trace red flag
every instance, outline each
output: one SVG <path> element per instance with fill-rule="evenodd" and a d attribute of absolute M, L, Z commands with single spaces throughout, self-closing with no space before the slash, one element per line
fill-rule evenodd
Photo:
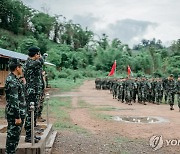
<path fill-rule="evenodd" d="M 127 71 L 129 77 L 131 73 L 131 69 L 129 65 L 128 66 Z"/>
<path fill-rule="evenodd" d="M 110 76 L 114 75 L 116 68 L 116 60 L 115 60 L 110 72 L 109 72 L 108 76 Z"/>

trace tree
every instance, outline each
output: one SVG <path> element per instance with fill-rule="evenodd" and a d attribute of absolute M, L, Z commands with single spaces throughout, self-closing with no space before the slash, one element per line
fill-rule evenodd
<path fill-rule="evenodd" d="M 47 14 L 40 12 L 39 13 L 35 13 L 32 19 L 31 20 L 31 21 L 33 24 L 35 36 L 35 38 L 38 38 L 40 33 L 41 35 L 42 33 L 46 34 L 46 38 L 49 38 L 50 34 L 51 29 L 52 30 L 55 20 L 55 18 L 50 16 Z"/>

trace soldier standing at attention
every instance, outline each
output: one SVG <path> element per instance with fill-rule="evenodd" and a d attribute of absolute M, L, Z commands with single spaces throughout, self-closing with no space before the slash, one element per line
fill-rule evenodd
<path fill-rule="evenodd" d="M 177 97 L 179 110 L 180 113 L 180 76 L 179 74 L 176 86 L 177 92 Z"/>
<path fill-rule="evenodd" d="M 22 102 L 22 100 L 25 100 L 24 96 L 24 92 L 21 84 L 19 78 L 22 74 L 22 66 L 19 61 L 18 59 L 10 59 L 9 66 L 10 71 L 11 73 L 7 76 L 5 85 L 6 101 L 7 102 L 6 107 L 6 116 L 8 124 L 7 129 L 6 148 L 5 154 L 15 154 L 19 142 L 20 136 L 20 135 L 23 123 L 23 120 L 21 119 L 25 118 L 21 116 L 21 104 L 26 102 Z"/>
<path fill-rule="evenodd" d="M 174 110 L 173 105 L 174 107 L 174 98 L 176 90 L 176 85 L 173 74 L 171 74 L 168 79 L 167 83 L 167 87 L 168 89 L 167 88 L 168 96 L 168 101 L 170 106 L 170 110 Z"/>
<path fill-rule="evenodd" d="M 163 90 L 164 96 L 165 104 L 167 104 L 167 100 L 168 96 L 167 91 L 168 89 L 167 84 L 168 80 L 169 79 L 165 78 L 162 80 L 163 84 Z"/>
<path fill-rule="evenodd" d="M 24 71 L 25 70 L 24 74 L 26 81 L 26 94 L 27 110 L 27 114 L 25 124 L 25 129 L 26 133 L 25 142 L 31 142 L 31 117 L 30 106 L 30 102 L 34 102 L 35 109 L 34 120 L 34 126 L 36 127 L 37 116 L 38 108 L 38 104 L 40 100 L 40 96 L 42 88 L 42 67 L 44 63 L 44 59 L 40 54 L 40 49 L 37 47 L 33 47 L 29 48 L 29 54 L 28 52 L 29 57 L 26 62 Z M 35 143 L 37 143 L 40 139 L 40 137 L 35 136 Z"/>

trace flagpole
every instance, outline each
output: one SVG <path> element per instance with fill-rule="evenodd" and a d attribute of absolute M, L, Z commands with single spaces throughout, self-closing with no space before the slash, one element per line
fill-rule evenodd
<path fill-rule="evenodd" d="M 116 75 L 116 68 L 117 67 L 116 60 L 115 61 L 116 67 L 115 66 L 115 77 Z"/>

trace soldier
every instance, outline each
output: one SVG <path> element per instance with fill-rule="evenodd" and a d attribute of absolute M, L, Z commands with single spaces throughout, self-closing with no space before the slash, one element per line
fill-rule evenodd
<path fill-rule="evenodd" d="M 173 105 L 174 107 L 174 97 L 175 93 L 176 85 L 173 74 L 171 74 L 168 79 L 167 83 L 167 87 L 168 89 L 167 88 L 168 97 L 168 101 L 170 106 L 170 110 L 174 110 Z"/>
<path fill-rule="evenodd" d="M 101 89 L 101 79 L 100 78 L 96 78 L 95 81 L 95 88 L 97 89 Z"/>
<path fill-rule="evenodd" d="M 44 63 L 45 55 L 42 58 L 40 54 L 40 49 L 36 47 L 31 47 L 29 50 L 29 54 L 28 52 L 29 57 L 26 62 L 25 66 L 25 70 L 24 74 L 26 81 L 26 91 L 27 97 L 26 95 L 27 109 L 27 114 L 25 124 L 25 129 L 26 133 L 25 142 L 31 142 L 31 117 L 30 106 L 30 102 L 34 102 L 35 107 L 34 124 L 36 128 L 37 113 L 38 109 L 38 104 L 40 100 L 40 96 L 42 88 L 42 78 L 41 80 L 42 67 Z M 40 139 L 40 137 L 35 136 L 35 143 L 37 143 Z"/>
<path fill-rule="evenodd" d="M 141 97 L 141 100 L 144 105 L 146 105 L 147 97 L 147 82 L 145 77 L 143 77 L 142 80 L 139 85 L 140 87 L 140 91 L 141 95 L 140 93 Z"/>
<path fill-rule="evenodd" d="M 112 89 L 113 99 L 116 99 L 117 95 L 117 91 L 118 83 L 116 79 L 114 79 Z"/>
<path fill-rule="evenodd" d="M 180 113 L 180 76 L 179 74 L 178 79 L 176 85 L 177 93 L 177 97 L 179 110 Z"/>
<path fill-rule="evenodd" d="M 133 85 L 133 98 L 134 104 L 136 101 L 136 97 L 138 94 L 138 83 L 137 79 L 135 79 Z"/>
<path fill-rule="evenodd" d="M 22 75 L 22 66 L 19 61 L 20 60 L 14 59 L 10 59 L 9 66 L 10 72 L 11 72 L 7 77 L 5 85 L 6 101 L 7 102 L 6 107 L 6 116 L 8 124 L 7 129 L 6 148 L 5 154 L 15 154 L 15 152 L 17 148 L 19 142 L 21 130 L 22 128 L 24 116 L 24 114 L 21 114 L 21 111 L 24 111 L 21 105 L 27 106 L 25 105 L 25 101 L 24 94 L 22 86 L 18 77 Z"/>
<path fill-rule="evenodd" d="M 128 105 L 132 105 L 132 101 L 131 103 L 132 99 L 133 85 L 132 80 L 129 78 L 127 78 L 125 82 L 125 88 L 124 86 L 125 94 L 125 98 L 126 102 Z"/>
<path fill-rule="evenodd" d="M 163 93 L 162 95 L 163 87 L 161 79 L 158 78 L 155 86 L 155 93 L 156 101 L 157 105 L 161 105 L 159 104 L 162 103 L 162 99 Z"/>
<path fill-rule="evenodd" d="M 152 91 L 151 82 L 150 80 L 147 80 L 146 85 L 147 88 L 146 99 L 147 102 L 151 102 L 151 95 Z"/>
<path fill-rule="evenodd" d="M 151 97 L 150 102 L 154 104 L 155 102 L 155 92 L 156 80 L 155 82 L 154 78 L 152 78 L 151 85 Z"/>
<path fill-rule="evenodd" d="M 118 82 L 118 86 L 117 91 L 118 101 L 122 101 L 123 87 L 123 82 L 121 78 Z"/>
<path fill-rule="evenodd" d="M 167 84 L 168 80 L 169 79 L 165 78 L 162 80 L 163 86 L 163 90 L 165 103 L 166 105 L 167 101 L 168 94 L 167 91 L 168 89 Z"/>

